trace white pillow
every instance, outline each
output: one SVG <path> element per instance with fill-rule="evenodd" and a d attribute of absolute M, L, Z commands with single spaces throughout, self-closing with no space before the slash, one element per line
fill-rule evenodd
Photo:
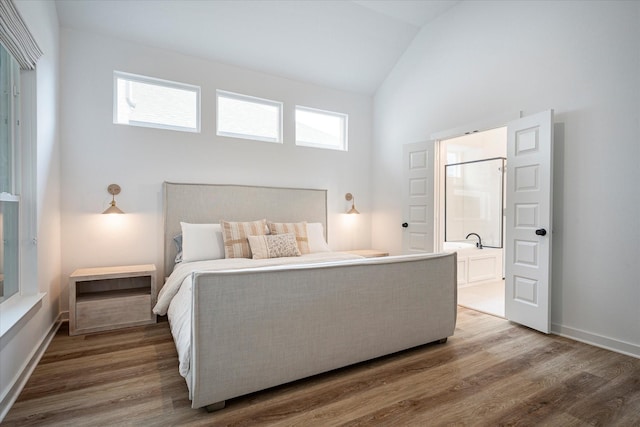
<path fill-rule="evenodd" d="M 221 224 L 193 224 L 181 222 L 182 234 L 182 244 L 183 254 L 182 258 L 183 262 L 190 262 L 204 260 L 222 259 L 225 258 L 224 245 Z"/>
<path fill-rule="evenodd" d="M 307 232 L 308 242 L 310 253 L 325 252 L 330 252 L 331 250 L 328 245 L 324 237 L 323 228 L 322 223 L 307 223 Z"/>

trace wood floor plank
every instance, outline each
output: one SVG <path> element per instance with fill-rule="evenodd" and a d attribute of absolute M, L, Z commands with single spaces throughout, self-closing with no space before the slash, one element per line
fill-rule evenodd
<path fill-rule="evenodd" d="M 2 423 L 8 426 L 72 426 L 117 425 L 245 426 L 262 425 L 278 426 L 399 425 L 461 425 L 640 426 L 640 360 L 556 336 L 547 336 L 495 317 L 460 307 L 455 335 L 445 344 L 427 345 L 230 400 L 226 408 L 215 413 L 191 409 L 185 382 L 178 372 L 177 356 L 167 322 L 93 335 L 70 337 L 64 327 L 58 332 L 17 401 Z"/>
<path fill-rule="evenodd" d="M 175 355 L 175 348 L 172 342 L 168 342 L 149 348 L 149 352 L 144 352 L 144 347 L 140 349 L 133 349 L 85 357 L 82 361 L 82 375 L 78 375 L 78 370 L 75 364 L 67 363 L 67 360 L 44 364 L 30 379 L 30 387 L 22 392 L 21 399 L 29 399 L 33 395 L 51 394 L 76 390 L 111 382 L 114 377 L 123 378 L 140 377 L 149 372 L 154 373 L 165 368 L 170 369 L 176 366 L 178 359 L 171 356 Z"/>
<path fill-rule="evenodd" d="M 317 424 L 324 425 L 336 418 L 336 414 L 345 413 L 349 414 L 349 419 L 370 414 L 373 408 L 387 407 L 389 403 L 405 399 L 411 399 L 416 393 L 427 389 L 434 393 L 441 392 L 447 389 L 454 380 L 462 378 L 466 375 L 478 373 L 488 369 L 495 364 L 495 359 L 482 348 L 484 344 L 470 347 L 467 351 L 460 351 L 460 347 L 455 346 L 455 340 L 451 340 L 451 346 L 447 345 L 432 349 L 430 356 L 440 352 L 450 355 L 455 355 L 455 359 L 444 358 L 444 363 L 436 364 L 431 364 L 433 358 L 424 358 L 424 352 L 420 354 L 421 363 L 425 366 L 416 365 L 405 375 L 399 375 L 395 373 L 377 382 L 375 388 L 363 389 L 322 406 L 317 405 L 318 409 L 314 409 L 312 405 L 307 412 L 300 411 L 301 416 L 295 419 L 289 418 L 283 420 L 283 425 L 308 425 Z M 507 341 L 498 340 L 494 342 L 496 346 Z M 398 366 L 398 359 L 389 367 Z M 501 334 L 502 338 L 509 338 L 508 334 Z"/>
<path fill-rule="evenodd" d="M 611 425 L 614 423 L 619 423 L 623 424 L 627 421 L 636 423 L 636 425 L 640 425 L 640 367 L 631 372 L 629 376 L 619 376 L 609 382 L 593 393 L 586 396 L 573 404 L 567 411 L 567 412 L 576 417 L 591 425 Z M 627 408 L 637 412 L 632 416 L 628 413 Z"/>
<path fill-rule="evenodd" d="M 409 399 L 402 399 L 397 402 L 372 412 L 366 416 L 345 424 L 349 426 L 362 426 L 376 424 L 401 425 L 419 417 L 426 412 L 432 412 L 427 418 L 434 418 L 433 412 L 438 411 L 447 413 L 438 415 L 438 419 L 452 415 L 455 419 L 464 417 L 469 408 L 465 403 L 470 400 L 474 399 L 476 395 L 497 384 L 504 384 L 511 388 L 516 384 L 505 384 L 512 380 L 514 375 L 520 372 L 527 367 L 570 350 L 569 346 L 553 342 L 549 346 L 532 348 L 529 352 L 512 357 L 507 360 L 494 364 L 481 372 L 466 376 L 455 381 L 443 391 L 433 393 L 431 388 L 424 388 Z M 442 411 L 442 405 L 452 406 L 446 411 Z M 452 414 L 453 409 L 457 410 Z"/>
<path fill-rule="evenodd" d="M 311 422 L 307 415 L 316 407 L 326 407 L 329 416 L 320 416 L 316 414 L 316 420 L 325 423 L 331 418 L 332 412 L 344 410 L 353 412 L 353 408 L 359 406 L 358 400 L 363 400 L 375 405 L 384 403 L 390 393 L 395 396 L 402 395 L 403 391 L 409 395 L 415 392 L 415 385 L 411 382 L 422 372 L 428 371 L 430 384 L 440 384 L 465 369 L 470 371 L 486 369 L 489 365 L 477 366 L 463 362 L 462 358 L 483 352 L 486 345 L 492 345 L 486 340 L 479 340 L 471 342 L 467 341 L 459 346 L 439 345 L 424 346 L 414 350 L 391 356 L 393 360 L 392 364 L 387 363 L 387 358 L 378 359 L 375 363 L 385 363 L 380 367 L 371 366 L 369 362 L 360 365 L 366 369 L 359 375 L 353 368 L 335 373 L 341 377 L 323 387 L 311 390 L 294 401 L 283 403 L 280 408 L 276 404 L 265 407 L 262 411 L 256 410 L 252 411 L 252 422 L 259 423 L 267 419 L 273 423 L 281 419 L 285 425 L 296 425 L 294 416 L 298 414 L 303 416 L 299 425 L 306 425 Z M 494 345 L 514 340 L 517 334 L 497 334 L 492 341 Z M 233 426 L 239 420 L 230 416 L 221 420 Z M 333 402 L 339 402 L 345 408 L 339 409 L 329 405 Z M 380 393 L 379 387 L 393 388 L 384 393 Z M 424 351 L 428 349 L 431 357 L 425 359 Z M 406 378 L 410 378 L 407 386 L 401 381 Z M 371 375 L 371 368 L 375 369 L 375 375 Z M 402 383 L 394 389 L 396 382 Z M 363 397 L 358 397 L 362 393 L 366 393 Z M 414 351 L 418 354 L 412 357 Z M 528 337 L 521 336 L 523 340 Z"/>

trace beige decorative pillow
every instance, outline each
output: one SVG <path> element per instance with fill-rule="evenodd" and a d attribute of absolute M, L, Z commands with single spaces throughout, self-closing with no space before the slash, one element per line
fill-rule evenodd
<path fill-rule="evenodd" d="M 300 256 L 301 254 L 298 248 L 295 235 L 292 233 L 288 233 L 284 234 L 255 236 L 248 236 L 248 239 L 252 254 L 253 259 L 261 259 L 283 257 L 287 257 Z"/>
<path fill-rule="evenodd" d="M 222 232 L 224 244 L 225 258 L 253 258 L 247 237 L 253 235 L 265 235 L 267 232 L 266 223 L 266 219 L 249 222 L 237 222 L 221 221 Z"/>
<path fill-rule="evenodd" d="M 309 254 L 310 252 L 308 241 L 307 226 L 307 222 L 291 223 L 275 223 L 269 222 L 268 227 L 271 234 L 280 234 L 291 233 L 295 234 L 296 239 L 299 250 L 301 254 Z"/>

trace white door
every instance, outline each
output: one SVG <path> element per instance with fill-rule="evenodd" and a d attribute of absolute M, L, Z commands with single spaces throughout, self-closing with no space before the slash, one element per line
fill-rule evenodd
<path fill-rule="evenodd" d="M 433 182 L 434 172 L 434 141 L 422 142 L 403 145 L 403 187 L 402 191 L 403 203 L 402 235 L 403 253 L 433 252 L 434 240 L 434 220 L 433 216 L 434 186 Z"/>
<path fill-rule="evenodd" d="M 508 123 L 506 215 L 506 267 L 505 314 L 507 319 L 546 333 L 550 332 L 551 250 L 552 220 L 552 197 L 553 109 Z"/>

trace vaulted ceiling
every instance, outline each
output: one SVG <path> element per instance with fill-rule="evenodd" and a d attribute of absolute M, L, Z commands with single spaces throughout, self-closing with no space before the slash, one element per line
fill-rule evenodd
<path fill-rule="evenodd" d="M 373 95 L 423 25 L 444 13 L 460 1 L 453 0 L 179 0 L 56 0 L 61 27 L 92 32 L 264 72 L 333 88 Z"/>

